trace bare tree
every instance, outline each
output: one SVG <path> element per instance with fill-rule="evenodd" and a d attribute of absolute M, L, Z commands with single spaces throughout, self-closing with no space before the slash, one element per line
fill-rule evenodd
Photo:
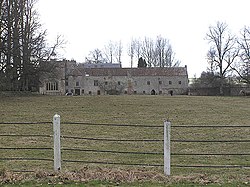
<path fill-rule="evenodd" d="M 164 61 L 163 66 L 164 67 L 177 67 L 179 66 L 181 62 L 175 58 L 175 54 L 173 50 L 171 45 L 169 43 L 166 47 L 165 52 L 164 50 L 164 55 L 165 57 L 163 63 Z"/>
<path fill-rule="evenodd" d="M 141 54 L 142 58 L 146 60 L 147 64 L 148 67 L 157 66 L 157 61 L 155 59 L 154 43 L 153 39 L 145 37 L 142 44 L 141 50 Z"/>
<path fill-rule="evenodd" d="M 155 58 L 156 66 L 163 67 L 164 67 L 165 61 L 164 63 L 165 59 L 165 49 L 167 46 L 168 41 L 160 36 L 157 36 L 156 40 L 155 49 Z"/>
<path fill-rule="evenodd" d="M 171 45 L 167 39 L 162 37 L 163 36 L 157 36 L 156 40 L 155 49 L 155 65 L 159 67 L 172 67 L 179 66 L 180 62 L 179 61 L 175 59 L 175 55 L 174 53 Z"/>
<path fill-rule="evenodd" d="M 114 47 L 115 53 L 114 52 L 115 56 L 116 62 L 121 64 L 122 48 L 123 50 L 122 42 L 120 41 L 116 43 L 115 43 Z"/>
<path fill-rule="evenodd" d="M 248 27 L 244 27 L 241 33 L 241 35 L 239 39 L 237 41 L 239 48 L 239 61 L 232 66 L 233 70 L 235 70 L 240 77 L 244 81 L 249 84 L 250 84 L 250 28 Z"/>
<path fill-rule="evenodd" d="M 130 61 L 131 69 L 133 67 L 133 63 L 135 52 L 136 44 L 135 40 L 131 39 L 131 40 L 128 46 L 128 52 L 127 50 L 129 57 L 130 55 Z"/>
<path fill-rule="evenodd" d="M 133 41 L 136 43 L 134 44 L 135 46 L 135 53 L 137 60 L 138 61 L 142 55 L 142 41 L 139 39 Z"/>
<path fill-rule="evenodd" d="M 99 63 L 103 63 L 104 60 L 102 55 L 102 51 L 99 49 L 97 48 L 92 51 L 90 51 L 89 57 L 86 58 L 87 62 L 90 63 L 95 63 L 95 64 Z"/>
<path fill-rule="evenodd" d="M 121 63 L 121 59 L 123 48 L 122 43 L 120 40 L 119 42 L 109 41 L 108 45 L 105 45 L 104 48 L 104 52 L 105 58 L 108 63 Z"/>
<path fill-rule="evenodd" d="M 180 63 L 181 62 L 175 59 L 175 54 L 172 49 L 172 47 L 167 39 L 160 36 L 157 36 L 156 40 L 151 39 L 153 38 L 147 38 L 146 36 L 143 42 L 142 41 L 141 50 L 141 56 L 146 60 L 148 68 L 149 67 L 170 67 L 179 66 Z"/>
<path fill-rule="evenodd" d="M 210 44 L 211 46 L 209 54 L 207 57 L 210 64 L 213 63 L 213 65 L 217 67 L 218 71 L 218 75 L 221 81 L 220 90 L 220 94 L 223 95 L 223 86 L 226 75 L 231 68 L 230 68 L 233 63 L 238 55 L 238 50 L 235 45 L 236 43 L 235 36 L 231 35 L 228 29 L 228 25 L 225 23 L 217 22 L 216 26 L 210 26 L 206 38 Z"/>
<path fill-rule="evenodd" d="M 48 58 L 52 53 L 47 52 L 49 51 L 55 54 L 55 50 L 60 44 L 54 46 L 54 50 L 48 50 L 46 43 L 46 31 L 43 30 L 39 21 L 39 17 L 35 9 L 36 0 L 0 0 L 0 7 L 1 8 L 0 15 L 0 71 L 1 77 L 4 77 L 4 83 L 0 85 L 2 90 L 31 90 L 34 88 L 38 89 L 39 83 L 39 75 L 44 62 L 50 58 Z M 44 70 L 45 65 L 42 69 Z"/>
<path fill-rule="evenodd" d="M 114 59 L 113 61 L 115 51 L 115 47 L 113 42 L 112 41 L 108 41 L 110 42 L 105 46 L 104 47 L 104 51 L 105 59 L 106 59 L 108 63 L 113 63 Z"/>

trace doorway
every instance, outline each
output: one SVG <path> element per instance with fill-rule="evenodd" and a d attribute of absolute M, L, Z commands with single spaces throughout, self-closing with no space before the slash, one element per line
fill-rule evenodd
<path fill-rule="evenodd" d="M 156 95 L 156 93 L 154 89 L 151 91 L 151 95 Z"/>
<path fill-rule="evenodd" d="M 75 89 L 75 95 L 80 95 L 80 89 Z"/>

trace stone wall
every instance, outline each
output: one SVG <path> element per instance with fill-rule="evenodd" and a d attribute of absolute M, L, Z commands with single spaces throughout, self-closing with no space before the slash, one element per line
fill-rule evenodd
<path fill-rule="evenodd" d="M 66 90 L 75 94 L 75 90 L 80 89 L 80 95 L 100 95 L 107 94 L 107 90 L 111 88 L 117 89 L 118 94 L 141 94 L 152 95 L 150 94 L 159 95 L 169 95 L 171 90 L 174 95 L 187 94 L 188 86 L 188 81 L 186 76 L 175 76 L 171 77 L 159 76 L 140 76 L 136 77 L 126 76 L 79 76 L 75 77 L 70 75 L 68 78 L 68 86 L 66 86 Z"/>

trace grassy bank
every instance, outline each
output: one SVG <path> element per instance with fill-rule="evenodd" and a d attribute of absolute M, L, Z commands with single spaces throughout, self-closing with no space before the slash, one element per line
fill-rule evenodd
<path fill-rule="evenodd" d="M 164 120 L 168 119 L 172 122 L 171 138 L 177 140 L 242 140 L 249 139 L 250 128 L 174 128 L 179 125 L 249 125 L 250 97 L 200 97 L 178 96 L 171 97 L 159 96 L 88 96 L 80 97 L 52 96 L 12 97 L 0 96 L 0 110 L 1 122 L 50 122 L 55 113 L 60 114 L 62 123 L 62 136 L 69 136 L 95 138 L 122 139 L 163 139 L 163 128 L 141 128 L 139 125 L 162 125 Z M 90 141 L 79 139 L 70 139 L 62 138 L 62 145 L 64 149 L 70 148 L 100 150 L 116 150 L 124 152 L 154 152 L 161 153 L 163 149 L 162 142 L 138 142 Z M 136 154 L 102 153 L 62 150 L 62 160 L 78 160 L 104 162 L 142 163 L 159 165 L 163 164 L 163 157 L 160 153 L 156 155 Z M 240 183 L 249 181 L 250 168 L 188 168 L 172 167 L 172 177 L 185 176 L 205 176 L 214 181 L 235 181 Z M 228 143 L 206 143 L 172 142 L 171 147 L 172 153 L 250 153 L 249 143 L 232 142 Z M 173 165 L 250 165 L 249 156 L 223 156 L 219 155 L 215 156 L 178 156 L 173 155 L 171 161 Z M 52 137 L 38 137 L 34 136 L 26 137 L 14 136 L 10 137 L 0 136 L 0 147 L 6 147 L 53 148 Z M 42 124 L 1 124 L 1 134 L 32 134 L 53 135 L 52 125 L 48 123 Z M 0 161 L 0 167 L 5 170 L 28 170 L 53 172 L 53 161 L 19 161 Z M 99 168 L 129 170 L 144 169 L 151 172 L 163 174 L 163 167 L 146 167 L 130 166 L 89 164 L 70 162 L 62 162 L 62 171 L 78 171 L 85 167 L 94 169 Z M 34 149 L 27 150 L 13 149 L 7 149 L 0 152 L 0 158 L 13 157 L 46 158 L 53 159 L 53 149 L 38 150 Z M 79 124 L 70 124 L 67 122 L 77 122 L 119 124 L 131 124 L 138 125 L 137 127 L 90 126 Z"/>

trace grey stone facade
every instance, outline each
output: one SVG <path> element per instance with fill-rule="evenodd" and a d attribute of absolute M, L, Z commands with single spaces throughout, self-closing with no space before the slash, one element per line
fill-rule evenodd
<path fill-rule="evenodd" d="M 110 66 L 99 68 L 87 68 L 80 64 L 77 65 L 75 62 L 67 61 L 62 63 L 61 68 L 63 73 L 59 75 L 57 81 L 60 86 L 60 90 L 58 87 L 58 94 L 89 95 L 121 94 L 167 95 L 171 94 L 177 95 L 182 94 L 186 94 L 188 90 L 188 80 L 187 67 L 174 67 L 168 68 L 166 67 L 162 68 L 158 67 L 150 68 L 120 68 L 114 65 L 114 67 Z M 56 90 L 47 90 L 46 85 L 52 79 L 45 79 L 40 89 L 40 93 L 47 94 L 56 93 Z"/>

